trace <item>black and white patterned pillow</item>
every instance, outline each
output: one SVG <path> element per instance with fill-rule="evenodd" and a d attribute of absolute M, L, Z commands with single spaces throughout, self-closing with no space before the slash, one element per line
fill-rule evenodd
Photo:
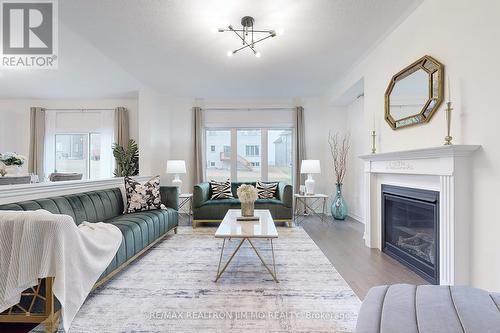
<path fill-rule="evenodd" d="M 131 213 L 152 210 L 161 208 L 160 185 L 160 175 L 152 178 L 148 181 L 142 184 L 128 177 L 125 177 L 125 189 L 127 200 L 127 207 L 126 212 Z"/>
<path fill-rule="evenodd" d="M 258 194 L 258 198 L 261 199 L 270 199 L 275 197 L 278 185 L 278 182 L 266 183 L 259 181 L 256 182 L 256 187 Z"/>
<path fill-rule="evenodd" d="M 229 199 L 233 198 L 233 195 L 231 189 L 231 183 L 229 179 L 228 180 L 221 182 L 216 181 L 212 180 L 210 182 L 211 195 L 211 199 L 215 200 L 222 199 Z"/>

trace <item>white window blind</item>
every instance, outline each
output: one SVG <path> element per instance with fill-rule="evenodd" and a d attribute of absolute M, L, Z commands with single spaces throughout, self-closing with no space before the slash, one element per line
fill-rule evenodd
<path fill-rule="evenodd" d="M 294 113 L 292 108 L 276 109 L 263 109 L 253 108 L 251 109 L 211 109 L 203 111 L 203 123 L 205 128 L 225 128 L 229 127 L 252 128 L 290 128 L 294 126 L 293 115 Z"/>

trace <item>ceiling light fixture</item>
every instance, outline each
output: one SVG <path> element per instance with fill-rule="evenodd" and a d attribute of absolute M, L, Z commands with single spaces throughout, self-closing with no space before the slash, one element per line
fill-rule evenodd
<path fill-rule="evenodd" d="M 226 56 L 230 57 L 240 51 L 249 48 L 257 58 L 261 58 L 261 53 L 256 50 L 255 45 L 256 44 L 265 40 L 272 37 L 276 37 L 278 35 L 275 30 L 254 30 L 255 19 L 250 16 L 244 16 L 241 20 L 242 29 L 234 29 L 232 25 L 228 25 L 227 28 L 219 28 L 217 32 L 231 32 L 237 35 L 241 42 L 243 46 L 233 51 L 228 51 Z M 284 29 L 279 29 L 279 35 L 282 35 Z"/>

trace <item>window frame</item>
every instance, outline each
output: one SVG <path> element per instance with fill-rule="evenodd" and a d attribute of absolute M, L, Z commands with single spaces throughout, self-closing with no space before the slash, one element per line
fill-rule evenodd
<path fill-rule="evenodd" d="M 256 178 L 265 181 L 269 181 L 269 168 L 268 152 L 269 148 L 268 143 L 268 131 L 275 130 L 290 131 L 292 136 L 292 154 L 291 158 L 292 164 L 291 169 L 290 185 L 293 185 L 295 176 L 296 157 L 295 154 L 296 150 L 295 133 L 296 129 L 294 127 L 282 126 L 250 127 L 226 126 L 219 126 L 215 127 L 203 127 L 203 134 L 204 141 L 203 146 L 203 151 L 207 151 L 208 149 L 206 142 L 210 132 L 219 131 L 230 131 L 231 135 L 230 152 L 231 157 L 230 166 L 230 179 L 234 182 L 238 182 L 237 162 L 238 150 L 237 131 L 254 130 L 260 130 L 261 134 L 261 140 L 259 152 L 259 155 L 247 156 L 248 157 L 260 157 L 260 177 Z M 203 172 L 204 181 L 207 181 L 207 172 L 206 168 L 208 160 L 207 156 L 204 156 L 205 161 L 203 164 L 205 168 Z M 225 151 L 226 144 L 222 149 Z"/>
<path fill-rule="evenodd" d="M 86 170 L 85 171 L 84 176 L 87 175 L 82 179 L 90 180 L 99 178 L 92 178 L 91 171 L 91 161 L 90 157 L 91 153 L 91 139 L 92 135 L 102 135 L 102 133 L 97 131 L 93 131 L 89 132 L 54 132 L 54 172 L 62 172 L 57 169 L 57 136 L 68 135 L 68 136 L 75 135 L 85 135 L 87 138 L 87 145 L 86 150 L 84 146 L 83 151 L 86 162 L 85 165 Z"/>

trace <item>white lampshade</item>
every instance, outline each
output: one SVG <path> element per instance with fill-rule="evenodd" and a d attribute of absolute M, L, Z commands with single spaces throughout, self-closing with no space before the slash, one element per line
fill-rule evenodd
<path fill-rule="evenodd" d="M 321 173 L 320 162 L 319 160 L 302 160 L 300 172 L 302 174 L 317 174 Z"/>
<path fill-rule="evenodd" d="M 183 160 L 168 160 L 167 163 L 166 173 L 169 174 L 185 174 L 186 172 L 186 168 L 185 161 Z"/>

